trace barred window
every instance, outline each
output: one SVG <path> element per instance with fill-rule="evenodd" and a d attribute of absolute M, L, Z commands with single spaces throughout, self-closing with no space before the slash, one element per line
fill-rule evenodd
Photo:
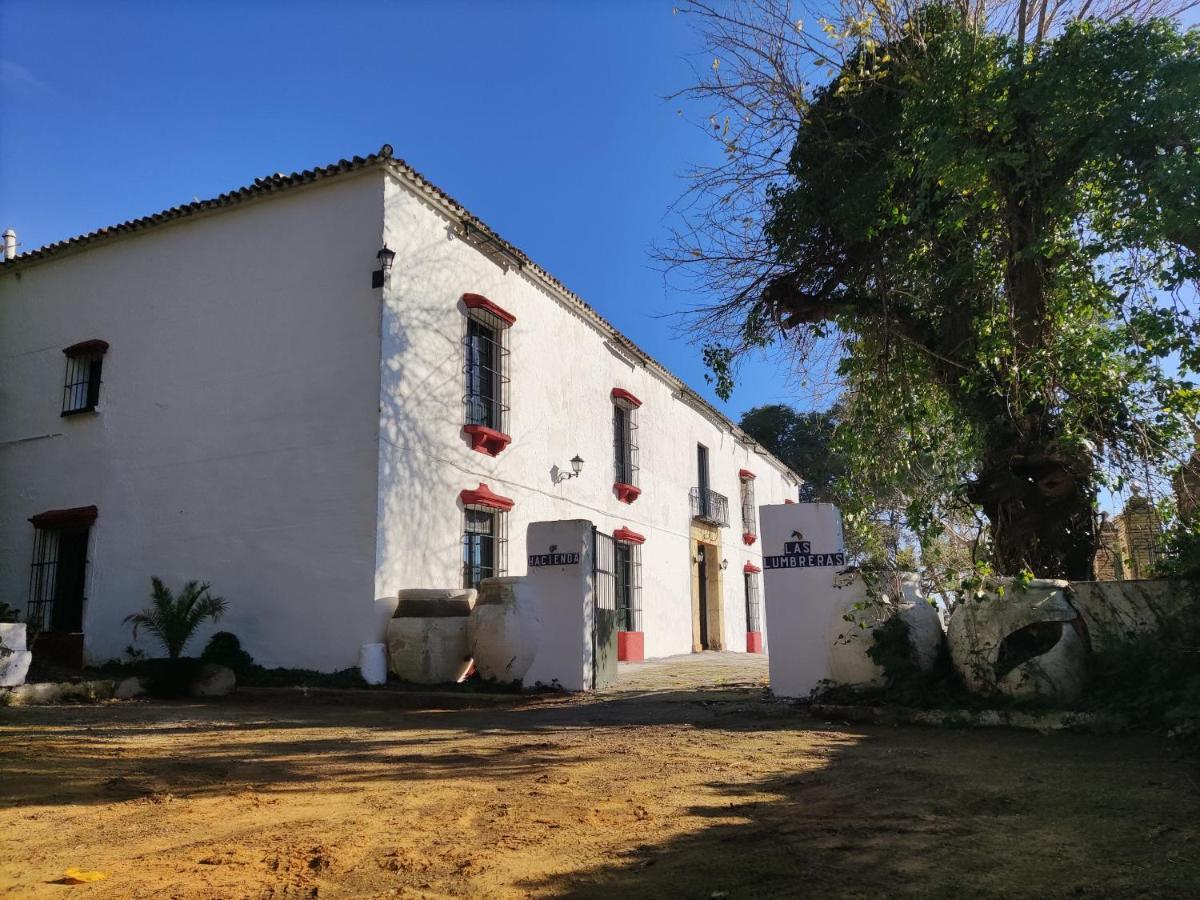
<path fill-rule="evenodd" d="M 753 544 L 757 537 L 757 521 L 754 488 L 755 475 L 744 469 L 739 471 L 740 481 L 740 502 L 743 527 L 743 539 L 746 544 Z"/>
<path fill-rule="evenodd" d="M 39 629 L 56 632 L 79 633 L 82 629 L 89 533 L 97 514 L 96 506 L 45 512 L 29 519 L 34 526 L 34 550 L 31 570 L 27 620 Z"/>
<path fill-rule="evenodd" d="M 495 456 L 509 443 L 509 367 L 508 330 L 516 319 L 480 295 L 467 294 L 462 298 L 467 311 L 462 342 L 464 346 L 464 419 L 466 432 L 471 436 L 473 448 Z"/>
<path fill-rule="evenodd" d="M 464 528 L 462 540 L 463 570 L 463 587 L 476 588 L 486 578 L 505 575 L 507 571 L 507 512 L 483 506 L 469 506 L 464 509 Z"/>
<path fill-rule="evenodd" d="M 63 349 L 66 360 L 66 371 L 62 411 L 61 415 L 65 416 L 94 411 L 99 402 L 103 358 L 108 348 L 108 344 L 100 340 L 88 340 Z"/>
<path fill-rule="evenodd" d="M 625 402 L 615 401 L 613 405 L 613 421 L 615 480 L 619 484 L 638 486 L 637 408 Z"/>
<path fill-rule="evenodd" d="M 635 543 L 618 540 L 614 544 L 615 556 L 615 577 L 618 630 L 629 632 L 642 632 L 641 581 L 641 546 Z"/>
<path fill-rule="evenodd" d="M 747 633 L 761 633 L 762 629 L 761 608 L 761 601 L 759 588 L 758 575 L 752 572 L 744 573 Z"/>

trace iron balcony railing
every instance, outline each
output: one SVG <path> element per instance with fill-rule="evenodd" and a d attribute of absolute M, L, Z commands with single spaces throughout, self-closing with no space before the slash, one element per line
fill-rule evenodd
<path fill-rule="evenodd" d="M 689 494 L 692 517 L 723 527 L 729 527 L 728 497 L 711 490 L 693 486 Z"/>

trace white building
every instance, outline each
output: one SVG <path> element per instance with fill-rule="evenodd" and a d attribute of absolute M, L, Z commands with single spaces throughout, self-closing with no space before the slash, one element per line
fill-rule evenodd
<path fill-rule="evenodd" d="M 354 665 L 363 642 L 379 640 L 399 588 L 458 585 L 491 574 L 524 574 L 526 525 L 541 520 L 589 518 L 603 534 L 616 534 L 617 593 L 633 611 L 624 652 L 657 656 L 710 647 L 742 651 L 762 643 L 754 601 L 760 559 L 755 504 L 786 502 L 796 494 L 797 477 L 604 320 L 592 308 L 383 147 L 380 153 L 297 174 L 273 176 L 232 192 L 13 256 L 0 265 L 0 600 L 27 610 L 49 630 L 39 647 L 100 661 L 119 656 L 131 640 L 122 618 L 145 605 L 151 574 L 176 587 L 189 579 L 208 581 L 231 605 L 223 622 L 260 663 L 332 670 Z M 396 255 L 384 274 L 383 246 Z"/>

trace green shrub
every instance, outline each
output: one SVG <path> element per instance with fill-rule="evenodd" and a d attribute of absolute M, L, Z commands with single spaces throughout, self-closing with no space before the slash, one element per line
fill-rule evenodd
<path fill-rule="evenodd" d="M 220 664 L 228 667 L 233 670 L 240 679 L 255 668 L 255 662 L 249 653 L 242 649 L 239 639 L 232 632 L 222 631 L 216 633 L 211 637 L 201 655 L 201 660 L 206 663 Z"/>

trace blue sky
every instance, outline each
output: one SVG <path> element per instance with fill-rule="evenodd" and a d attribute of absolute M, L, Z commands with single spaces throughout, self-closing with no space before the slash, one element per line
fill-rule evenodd
<path fill-rule="evenodd" d="M 651 246 L 665 237 L 670 205 L 685 185 L 678 175 L 715 149 L 664 97 L 690 81 L 686 58 L 700 50 L 683 16 L 673 15 L 671 0 L 606 0 L 602 2 L 291 2 L 73 2 L 0 0 L 0 228 L 15 227 L 24 249 L 230 189 L 272 172 L 297 170 L 376 150 L 385 143 L 588 300 L 635 341 L 734 417 L 751 406 L 800 396 L 783 367 L 766 360 L 749 363 L 729 404 L 719 402 L 705 384 L 698 349 L 683 338 L 670 314 L 703 299 L 670 290 L 650 257 Z"/>

